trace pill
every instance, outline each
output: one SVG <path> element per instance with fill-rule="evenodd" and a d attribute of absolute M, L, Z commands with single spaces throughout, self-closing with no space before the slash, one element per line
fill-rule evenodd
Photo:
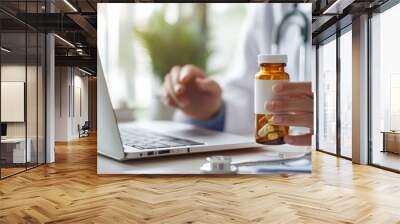
<path fill-rule="evenodd" d="M 269 125 L 267 124 L 266 124 L 261 128 L 259 129 L 257 133 L 259 137 L 264 137 L 268 134 L 268 130 L 267 129 Z"/>
<path fill-rule="evenodd" d="M 274 132 L 275 133 L 269 133 L 268 136 L 269 141 L 270 140 L 274 140 L 279 138 L 279 137 L 278 133 Z"/>

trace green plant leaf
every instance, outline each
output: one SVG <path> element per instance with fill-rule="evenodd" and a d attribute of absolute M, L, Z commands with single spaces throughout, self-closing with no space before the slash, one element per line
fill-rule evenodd
<path fill-rule="evenodd" d="M 165 75 L 175 65 L 193 64 L 205 70 L 207 69 L 207 62 L 212 52 L 207 46 L 208 40 L 206 32 L 200 32 L 196 23 L 199 21 L 192 17 L 181 18 L 174 24 L 167 23 L 164 18 L 165 12 L 162 10 L 155 12 L 151 17 L 147 26 L 143 29 L 134 28 L 134 32 L 142 42 L 148 52 L 151 59 L 154 73 L 162 80 Z"/>

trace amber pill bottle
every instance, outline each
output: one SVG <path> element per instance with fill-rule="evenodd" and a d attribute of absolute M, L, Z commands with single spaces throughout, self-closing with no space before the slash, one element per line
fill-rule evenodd
<path fill-rule="evenodd" d="M 269 101 L 276 98 L 272 93 L 272 89 L 273 85 L 282 82 L 287 82 L 289 79 L 289 74 L 285 72 L 285 66 L 287 62 L 287 55 L 274 55 L 260 54 L 258 57 L 258 63 L 260 68 L 259 72 L 255 76 L 255 125 L 255 139 L 258 144 L 275 145 L 284 144 L 284 136 L 288 135 L 289 126 L 282 126 L 272 125 L 272 115 L 267 112 L 264 105 Z"/>

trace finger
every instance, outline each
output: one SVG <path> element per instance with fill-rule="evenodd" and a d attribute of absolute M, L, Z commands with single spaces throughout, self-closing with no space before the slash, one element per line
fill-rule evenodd
<path fill-rule="evenodd" d="M 180 82 L 181 84 L 185 84 L 196 78 L 205 78 L 205 76 L 202 70 L 193 65 L 186 65 L 182 67 L 180 78 Z"/>
<path fill-rule="evenodd" d="M 311 82 L 281 82 L 274 85 L 273 85 L 272 89 L 274 94 L 277 95 L 299 95 L 301 94 L 312 95 L 312 86 Z"/>
<path fill-rule="evenodd" d="M 200 78 L 199 78 L 195 80 L 197 85 L 199 88 L 200 89 L 206 92 L 213 93 L 213 94 L 217 94 L 221 91 L 219 86 L 218 83 L 213 80 L 209 78 L 204 78 L 206 79 Z"/>
<path fill-rule="evenodd" d="M 312 134 L 303 134 L 305 135 L 285 136 L 284 139 L 285 143 L 293 145 L 304 146 L 310 146 L 312 142 Z"/>
<path fill-rule="evenodd" d="M 170 76 L 172 74 L 168 73 L 164 78 L 163 89 L 163 97 L 165 100 L 165 102 L 167 102 L 167 98 L 172 98 L 171 94 L 172 96 L 174 93 L 171 88 L 172 85 L 170 79 L 171 81 Z"/>
<path fill-rule="evenodd" d="M 180 78 L 181 72 L 182 70 L 180 66 L 173 66 L 170 72 L 171 80 L 173 86 L 173 90 L 175 94 L 175 95 L 179 95 L 183 93 L 184 88 L 183 87 L 180 83 Z"/>
<path fill-rule="evenodd" d="M 266 103 L 265 108 L 265 109 L 271 113 L 279 113 L 300 112 L 308 112 L 312 113 L 313 111 L 313 100 L 309 98 L 300 98 L 296 99 L 290 99 L 282 100 L 278 99 L 272 100 Z"/>
<path fill-rule="evenodd" d="M 177 84 L 179 80 L 180 70 L 181 72 L 181 67 L 176 65 L 172 67 L 169 73 L 172 77 L 172 80 L 175 85 L 176 82 Z"/>
<path fill-rule="evenodd" d="M 170 98 L 166 92 L 167 91 L 163 91 L 162 95 L 161 96 L 161 100 L 164 105 L 171 107 L 177 107 L 176 103 Z"/>
<path fill-rule="evenodd" d="M 298 127 L 306 127 L 312 129 L 313 129 L 313 113 L 305 113 L 303 114 L 298 114 L 294 115 L 290 114 L 280 115 L 273 115 L 272 119 L 272 123 L 275 125 L 295 126 Z"/>
<path fill-rule="evenodd" d="M 165 98 L 166 100 L 165 104 L 170 107 L 177 108 L 178 108 L 178 106 L 175 101 L 170 98 L 171 97 L 167 97 Z"/>
<path fill-rule="evenodd" d="M 173 86 L 171 74 L 170 72 L 165 78 L 165 88 L 167 92 L 167 94 L 170 99 L 170 100 L 174 101 L 174 102 L 178 107 L 182 107 L 184 106 L 184 102 L 180 102 L 180 101 L 177 96 L 174 89 L 174 84 Z"/>
<path fill-rule="evenodd" d="M 161 98 L 161 102 L 166 106 L 172 106 L 170 102 L 171 100 L 169 96 L 168 91 L 166 87 L 166 83 L 165 80 L 162 87 Z"/>

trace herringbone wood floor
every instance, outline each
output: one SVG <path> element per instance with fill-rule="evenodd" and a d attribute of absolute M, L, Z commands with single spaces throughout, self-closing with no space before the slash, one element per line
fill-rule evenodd
<path fill-rule="evenodd" d="M 313 153 L 313 175 L 273 176 L 247 176 L 225 177 L 195 176 L 97 176 L 96 171 L 96 139 L 92 137 L 71 143 L 57 144 L 56 163 L 40 167 L 7 179 L 0 181 L 0 223 L 165 223 L 375 223 L 400 223 L 400 175 L 371 167 L 354 165 L 348 161 L 318 152 Z"/>

